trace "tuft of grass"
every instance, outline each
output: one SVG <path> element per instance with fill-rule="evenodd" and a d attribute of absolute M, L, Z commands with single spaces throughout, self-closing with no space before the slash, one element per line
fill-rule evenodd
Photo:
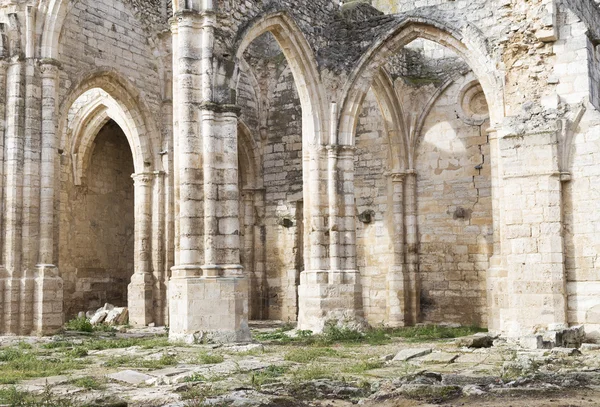
<path fill-rule="evenodd" d="M 72 370 L 79 369 L 83 367 L 82 363 L 70 357 L 56 358 L 43 357 L 34 351 L 27 351 L 15 348 L 6 348 L 0 352 L 0 370 L 0 384 L 14 384 L 21 380 L 33 378 L 54 376 L 62 374 Z"/>
<path fill-rule="evenodd" d="M 73 401 L 55 396 L 52 392 L 50 386 L 46 386 L 45 389 L 41 395 L 37 396 L 29 392 L 23 391 L 13 386 L 9 388 L 0 389 L 0 404 L 6 404 L 12 407 L 75 407 Z"/>
<path fill-rule="evenodd" d="M 310 381 L 320 379 L 336 379 L 336 373 L 330 369 L 322 365 L 310 364 L 311 365 L 304 366 L 294 371 L 292 375 L 292 380 L 296 382 L 296 383 Z"/>
<path fill-rule="evenodd" d="M 270 365 L 264 369 L 258 372 L 252 374 L 251 379 L 251 384 L 254 389 L 260 390 L 261 386 L 265 384 L 271 383 L 276 381 L 276 379 L 282 376 L 289 371 L 289 367 L 283 366 Z"/>
<path fill-rule="evenodd" d="M 300 349 L 295 349 L 287 353 L 284 358 L 285 360 L 294 362 L 299 363 L 308 363 L 313 361 L 320 357 L 333 357 L 338 356 L 338 352 L 330 348 L 304 348 Z"/>
<path fill-rule="evenodd" d="M 218 364 L 223 362 L 224 361 L 224 357 L 222 355 L 204 352 L 201 352 L 198 356 L 196 360 L 196 363 L 201 364 Z"/>
<path fill-rule="evenodd" d="M 344 373 L 349 373 L 360 374 L 365 372 L 369 370 L 377 369 L 383 367 L 384 363 L 381 361 L 362 361 L 355 364 L 349 366 L 343 369 Z"/>
<path fill-rule="evenodd" d="M 65 325 L 65 329 L 72 331 L 87 332 L 91 333 L 94 329 L 91 323 L 87 318 L 83 317 L 79 317 L 68 321 Z"/>
<path fill-rule="evenodd" d="M 86 376 L 72 381 L 73 384 L 78 387 L 90 390 L 103 390 L 106 386 L 106 380 L 97 378 L 90 376 Z"/>
<path fill-rule="evenodd" d="M 136 368 L 142 368 L 154 370 L 164 368 L 164 367 L 176 365 L 178 362 L 177 358 L 173 355 L 163 354 L 160 359 L 150 360 L 144 360 L 134 356 L 124 356 L 112 357 L 103 364 L 107 367 L 119 367 L 124 366 Z"/>

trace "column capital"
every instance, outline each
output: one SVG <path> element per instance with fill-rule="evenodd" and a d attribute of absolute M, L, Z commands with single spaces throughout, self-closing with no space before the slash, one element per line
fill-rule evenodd
<path fill-rule="evenodd" d="M 237 105 L 231 104 L 223 104 L 211 102 L 204 102 L 199 105 L 200 110 L 209 111 L 216 113 L 229 113 L 234 114 L 238 117 L 241 113 L 241 107 Z"/>
<path fill-rule="evenodd" d="M 158 172 L 146 172 L 142 173 L 136 173 L 131 175 L 132 179 L 133 179 L 136 186 L 150 186 L 154 179 L 158 174 Z"/>
<path fill-rule="evenodd" d="M 62 70 L 62 64 L 57 60 L 53 58 L 43 58 L 38 60 L 38 63 L 41 70 L 44 75 L 46 72 L 50 73 L 54 73 L 60 70 Z"/>
<path fill-rule="evenodd" d="M 186 9 L 175 12 L 172 18 L 169 20 L 172 32 L 175 32 L 179 26 L 188 26 L 194 28 L 200 28 L 208 26 L 216 27 L 217 21 L 216 22 L 217 14 L 214 10 L 205 10 L 199 11 Z"/>
<path fill-rule="evenodd" d="M 356 147 L 352 145 L 345 145 L 329 144 L 324 146 L 324 149 L 331 155 L 333 154 L 343 156 L 341 155 L 346 155 L 354 154 Z"/>
<path fill-rule="evenodd" d="M 407 175 L 407 173 L 405 172 L 392 172 L 387 175 L 391 178 L 392 182 L 395 182 L 400 183 L 404 182 Z"/>

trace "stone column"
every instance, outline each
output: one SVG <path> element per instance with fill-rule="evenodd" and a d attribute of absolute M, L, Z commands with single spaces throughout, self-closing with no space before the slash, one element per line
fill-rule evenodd
<path fill-rule="evenodd" d="M 176 122 L 174 138 L 175 149 L 175 184 L 179 206 L 176 220 L 177 226 L 178 254 L 169 287 L 170 339 L 190 342 L 206 339 L 224 342 L 249 340 L 250 336 L 247 320 L 248 312 L 248 282 L 240 265 L 238 160 L 237 151 L 237 107 L 212 103 L 212 86 L 214 82 L 213 57 L 214 30 L 216 25 L 216 13 L 209 8 L 199 13 L 187 9 L 175 15 L 174 40 L 174 98 L 178 105 L 174 112 Z"/>
<path fill-rule="evenodd" d="M 508 290 L 508 273 L 503 263 L 502 254 L 502 227 L 503 223 L 502 219 L 503 215 L 502 204 L 503 200 L 501 160 L 499 152 L 499 145 L 498 132 L 494 127 L 487 130 L 490 145 L 491 165 L 492 216 L 493 230 L 493 254 L 490 260 L 490 267 L 487 272 L 486 279 L 486 283 L 488 310 L 488 328 L 493 331 L 500 331 L 502 328 L 501 316 L 509 307 L 510 294 Z"/>
<path fill-rule="evenodd" d="M 174 340 L 193 340 L 193 334 L 201 330 L 199 322 L 191 319 L 191 313 L 195 312 L 195 297 L 200 296 L 192 291 L 204 291 L 201 283 L 203 256 L 203 231 L 204 223 L 202 157 L 202 142 L 199 129 L 200 119 L 198 105 L 200 101 L 200 69 L 202 22 L 199 14 L 191 11 L 177 12 L 172 21 L 173 43 L 173 109 L 174 123 L 173 146 L 175 209 L 175 265 L 171 270 L 171 277 L 169 283 L 169 337 Z"/>
<path fill-rule="evenodd" d="M 154 173 L 154 179 L 152 197 L 152 225 L 151 229 L 152 243 L 152 261 L 153 287 L 153 320 L 157 326 L 165 326 L 167 323 L 167 291 L 166 287 L 167 279 L 165 261 L 166 256 L 165 223 L 165 184 L 166 174 L 162 171 L 158 171 Z"/>
<path fill-rule="evenodd" d="M 407 309 L 405 315 L 405 324 L 408 325 L 416 324 L 419 320 L 420 314 L 420 297 L 419 262 L 419 245 L 417 215 L 417 173 L 413 170 L 408 170 L 405 179 L 405 215 L 406 241 L 405 248 L 406 258 L 406 271 L 407 283 L 405 296 Z"/>
<path fill-rule="evenodd" d="M 359 273 L 356 268 L 356 238 L 354 188 L 354 148 L 350 146 L 334 146 L 328 146 L 328 183 L 327 194 L 330 212 L 329 236 L 330 240 L 330 262 L 328 271 L 309 270 L 301 273 L 301 281 L 299 289 L 299 311 L 298 325 L 300 329 L 321 332 L 329 322 L 354 329 L 361 329 L 364 325 L 362 302 L 362 292 Z M 311 213 L 311 223 L 307 222 L 306 227 L 312 227 L 314 231 L 316 205 L 309 200 L 309 207 L 304 209 Z M 309 248 L 313 251 L 320 248 L 312 240 Z M 312 266 L 319 264 L 314 257 Z M 322 257 L 326 254 L 319 252 Z"/>
<path fill-rule="evenodd" d="M 153 293 L 154 279 L 152 271 L 152 190 L 155 173 L 140 173 L 132 175 L 134 183 L 135 226 L 134 237 L 134 274 L 128 287 L 128 297 L 129 319 L 130 323 L 135 326 L 145 326 L 154 321 Z"/>
<path fill-rule="evenodd" d="M 248 294 L 249 302 L 249 318 L 254 319 L 259 319 L 260 299 L 260 280 L 257 276 L 254 265 L 255 241 L 255 217 L 254 200 L 255 190 L 251 188 L 244 188 L 242 195 L 242 203 L 243 207 L 240 212 L 243 216 L 241 226 L 244 230 L 243 237 L 243 258 L 242 265 L 248 276 L 249 283 L 248 284 L 249 290 Z"/>
<path fill-rule="evenodd" d="M 56 170 L 58 153 L 57 148 L 57 123 L 58 111 L 57 102 L 58 98 L 59 64 L 56 60 L 41 60 L 40 68 L 42 75 L 42 93 L 41 152 L 40 203 L 39 236 L 39 252 L 35 287 L 34 310 L 34 323 L 36 331 L 40 334 L 47 334 L 57 331 L 63 327 L 63 282 L 54 261 L 55 215 L 54 209 L 55 199 L 55 190 L 57 181 Z"/>
<path fill-rule="evenodd" d="M 0 231 L 4 231 L 5 222 L 4 215 L 4 176 L 5 136 L 5 130 L 7 83 L 7 73 L 8 63 L 0 58 L 0 209 Z M 4 298 L 5 282 L 8 277 L 8 273 L 4 265 L 4 256 L 0 256 L 0 333 L 4 333 L 5 305 Z M 4 253 L 3 247 L 4 241 L 4 232 L 0 233 L 0 253 Z"/>
<path fill-rule="evenodd" d="M 4 264 L 7 271 L 4 281 L 4 322 L 3 333 L 20 334 L 20 283 L 22 275 L 22 233 L 24 144 L 25 110 L 24 85 L 25 81 L 24 62 L 20 60 L 14 60 L 9 65 L 7 71 L 7 85 L 5 135 L 5 154 L 4 171 L 5 179 L 4 210 Z"/>
<path fill-rule="evenodd" d="M 391 219 L 393 230 L 393 254 L 394 262 L 389 268 L 387 278 L 387 306 L 388 320 L 387 322 L 390 327 L 400 327 L 405 325 L 406 301 L 406 286 L 408 281 L 405 277 L 404 242 L 404 187 L 405 173 L 391 173 L 390 177 L 392 193 L 391 212 Z"/>
<path fill-rule="evenodd" d="M 562 187 L 560 170 L 558 166 L 558 142 L 556 125 L 551 123 L 545 128 L 528 129 L 524 131 L 520 128 L 522 121 L 516 126 L 507 126 L 499 130 L 498 140 L 502 174 L 497 188 L 502 190 L 503 196 L 499 210 L 502 214 L 500 222 L 501 267 L 507 270 L 507 291 L 509 295 L 509 308 L 500 310 L 500 331 L 509 336 L 520 336 L 530 334 L 540 329 L 561 329 L 567 325 L 567 307 L 562 214 Z"/>

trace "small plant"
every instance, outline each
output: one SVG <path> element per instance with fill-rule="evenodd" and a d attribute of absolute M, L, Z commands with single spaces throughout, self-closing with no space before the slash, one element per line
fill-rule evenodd
<path fill-rule="evenodd" d="M 174 355 L 164 354 L 159 359 L 149 360 L 143 360 L 138 357 L 130 356 L 124 356 L 112 357 L 103 364 L 107 367 L 118 367 L 125 366 L 137 368 L 144 368 L 153 370 L 175 365 L 178 363 L 177 359 Z"/>
<path fill-rule="evenodd" d="M 93 332 L 94 328 L 91 323 L 87 318 L 83 317 L 79 317 L 69 321 L 65 324 L 65 328 L 70 331 L 89 332 L 89 333 Z"/>
<path fill-rule="evenodd" d="M 105 323 L 101 323 L 94 326 L 93 327 L 93 331 L 96 332 L 104 332 L 113 333 L 117 331 L 117 329 L 113 326 L 109 324 Z"/>
<path fill-rule="evenodd" d="M 338 356 L 338 353 L 334 350 L 330 348 L 320 348 L 308 349 L 304 348 L 302 349 L 296 349 L 289 352 L 285 355 L 284 359 L 288 361 L 299 363 L 308 363 L 313 361 L 320 357 L 327 357 L 325 356 L 333 357 Z"/>
<path fill-rule="evenodd" d="M 373 361 L 362 361 L 347 367 L 343 371 L 347 373 L 353 373 L 358 374 L 363 373 L 369 370 L 377 369 L 383 367 L 384 363 L 378 360 Z"/>
<path fill-rule="evenodd" d="M 277 378 L 285 374 L 289 369 L 287 366 L 281 366 L 271 365 L 266 368 L 256 373 L 253 373 L 251 377 L 251 384 L 255 389 L 260 390 L 262 385 L 274 382 L 276 378 Z"/>
<path fill-rule="evenodd" d="M 77 346 L 72 349 L 66 352 L 67 355 L 74 358 L 82 358 L 88 356 L 88 350 L 86 347 L 82 346 Z"/>
<path fill-rule="evenodd" d="M 72 381 L 73 384 L 78 387 L 90 390 L 100 390 L 105 388 L 105 380 L 100 380 L 94 377 L 90 376 L 86 376 Z"/>
<path fill-rule="evenodd" d="M 336 379 L 336 374 L 332 371 L 321 365 L 311 364 L 300 368 L 293 372 L 293 376 L 292 377 L 295 382 L 303 382 L 315 380 L 320 379 Z"/>
<path fill-rule="evenodd" d="M 11 387 L 3 389 L 0 389 L 0 404 L 6 404 L 12 407 L 75 407 L 75 405 L 72 401 L 58 397 L 53 394 L 49 385 L 46 385 L 42 394 L 38 396 L 28 392 L 22 391 L 15 387 Z"/>
<path fill-rule="evenodd" d="M 198 357 L 197 359 L 197 363 L 200 364 L 218 364 L 223 362 L 224 361 L 224 357 L 222 355 L 209 353 L 205 352 L 201 352 Z"/>

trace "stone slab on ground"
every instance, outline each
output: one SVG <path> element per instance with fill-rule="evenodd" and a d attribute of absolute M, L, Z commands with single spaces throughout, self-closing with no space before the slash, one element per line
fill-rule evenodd
<path fill-rule="evenodd" d="M 147 382 L 146 381 L 154 379 L 154 377 L 137 371 L 131 370 L 126 370 L 115 373 L 107 375 L 111 379 L 131 384 L 136 385 Z"/>
<path fill-rule="evenodd" d="M 452 363 L 457 359 L 458 359 L 460 355 L 443 352 L 437 352 L 435 353 L 431 353 L 419 360 L 421 363 L 428 364 L 448 364 Z"/>
<path fill-rule="evenodd" d="M 403 349 L 396 354 L 392 361 L 395 362 L 404 362 L 409 360 L 427 355 L 432 353 L 432 348 L 412 348 L 408 349 Z"/>

